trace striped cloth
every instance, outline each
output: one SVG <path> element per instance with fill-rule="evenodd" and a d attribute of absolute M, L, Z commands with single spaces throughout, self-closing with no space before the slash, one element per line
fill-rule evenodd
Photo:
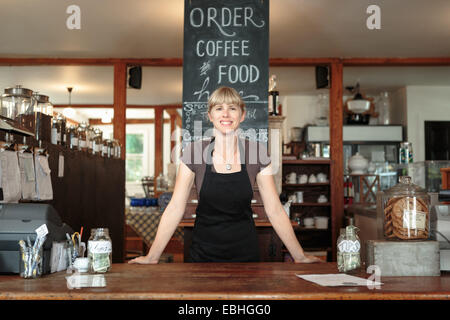
<path fill-rule="evenodd" d="M 126 211 L 126 224 L 130 226 L 144 241 L 150 247 L 156 235 L 157 230 L 162 214 L 158 211 L 153 211 L 149 212 L 143 211 L 132 211 L 127 208 Z M 183 242 L 184 238 L 183 228 L 179 227 L 175 231 L 173 237 Z"/>

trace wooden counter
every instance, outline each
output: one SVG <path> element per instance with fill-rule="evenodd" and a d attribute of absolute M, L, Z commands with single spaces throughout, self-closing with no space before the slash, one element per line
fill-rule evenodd
<path fill-rule="evenodd" d="M 363 300 L 380 299 L 384 300 L 423 299 L 450 299 L 450 273 L 443 274 L 439 277 L 384 277 L 380 280 L 384 283 L 381 288 L 371 290 L 366 287 L 322 287 L 299 278 L 294 274 L 337 273 L 336 263 L 310 264 L 274 263 L 170 263 L 167 264 L 147 265 L 114 264 L 112 270 L 105 275 L 107 287 L 103 288 L 68 289 L 65 278 L 67 274 L 63 272 L 45 276 L 39 279 L 23 279 L 18 276 L 0 276 L 0 299 L 54 299 L 61 300 L 120 299 L 174 299 L 178 300 L 193 299 L 240 299 L 250 299 L 254 300 L 267 299 L 303 299 L 307 300 L 316 299 Z M 362 273 L 357 275 L 368 278 L 369 274 Z"/>

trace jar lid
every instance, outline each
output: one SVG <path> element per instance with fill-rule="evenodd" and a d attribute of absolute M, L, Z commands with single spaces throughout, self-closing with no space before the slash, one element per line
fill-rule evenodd
<path fill-rule="evenodd" d="M 33 91 L 24 87 L 23 89 L 21 85 L 16 85 L 15 87 L 5 88 L 5 90 L 4 91 L 6 96 L 17 96 L 31 98 Z"/>
<path fill-rule="evenodd" d="M 49 97 L 45 95 L 42 95 L 37 93 L 33 93 L 33 96 L 35 100 L 37 100 L 38 103 L 48 103 L 49 101 Z"/>
<path fill-rule="evenodd" d="M 400 176 L 399 179 L 399 183 L 386 191 L 384 192 L 387 194 L 393 196 L 415 196 L 419 195 L 423 196 L 427 196 L 427 194 L 426 190 L 417 185 L 412 183 L 411 178 L 410 176 Z"/>

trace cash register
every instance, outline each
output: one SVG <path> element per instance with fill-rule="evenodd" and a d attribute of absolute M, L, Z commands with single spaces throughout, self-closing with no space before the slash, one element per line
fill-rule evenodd
<path fill-rule="evenodd" d="M 35 230 L 45 223 L 49 232 L 43 246 L 43 273 L 50 273 L 50 258 L 53 242 L 65 241 L 66 237 L 66 233 L 72 234 L 73 230 L 66 224 L 62 222 L 56 210 L 50 204 L 34 203 L 10 203 L 6 204 L 0 204 L 0 274 L 11 273 L 20 273 L 20 255 L 19 240 L 25 240 L 29 237 L 33 243 L 37 235 Z"/>

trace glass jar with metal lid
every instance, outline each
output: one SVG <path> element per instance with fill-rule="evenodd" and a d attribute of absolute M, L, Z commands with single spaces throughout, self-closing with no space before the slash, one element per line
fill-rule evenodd
<path fill-rule="evenodd" d="M 381 197 L 381 207 L 384 218 L 384 238 L 390 240 L 423 240 L 429 238 L 430 226 L 430 198 L 426 191 L 411 182 L 411 177 L 407 176 L 400 176 L 398 184 L 383 193 Z"/>
<path fill-rule="evenodd" d="M 57 117 L 57 121 L 59 125 L 59 129 L 58 144 L 62 145 L 63 147 L 66 143 L 66 118 L 60 113 L 58 113 Z"/>
<path fill-rule="evenodd" d="M 79 150 L 83 151 L 87 151 L 87 124 L 83 122 L 84 123 L 79 124 L 78 129 L 77 127 L 78 135 L 78 146 Z"/>
<path fill-rule="evenodd" d="M 66 139 L 70 149 L 74 150 L 78 150 L 78 133 L 77 128 L 73 125 L 71 125 L 67 130 L 67 135 L 66 133 L 67 138 L 68 139 Z"/>
<path fill-rule="evenodd" d="M 92 149 L 93 154 L 97 154 L 101 155 L 102 153 L 103 145 L 102 132 L 99 128 L 95 128 L 94 130 L 93 147 L 93 151 Z"/>
<path fill-rule="evenodd" d="M 49 97 L 35 92 L 33 94 L 33 106 L 35 117 L 34 131 L 36 140 L 40 140 L 50 142 L 51 140 L 51 132 L 53 112 L 53 105 L 49 101 Z"/>
<path fill-rule="evenodd" d="M 32 95 L 33 91 L 29 89 L 24 88 L 20 85 L 15 86 L 17 87 L 6 88 L 2 97 L 2 111 L 1 115 L 7 118 L 14 120 L 21 114 L 32 113 L 33 110 L 31 109 L 32 103 Z"/>
<path fill-rule="evenodd" d="M 88 125 L 87 128 L 86 134 L 87 138 L 87 143 L 88 153 L 93 154 L 93 148 L 95 137 L 95 130 L 92 126 Z"/>

